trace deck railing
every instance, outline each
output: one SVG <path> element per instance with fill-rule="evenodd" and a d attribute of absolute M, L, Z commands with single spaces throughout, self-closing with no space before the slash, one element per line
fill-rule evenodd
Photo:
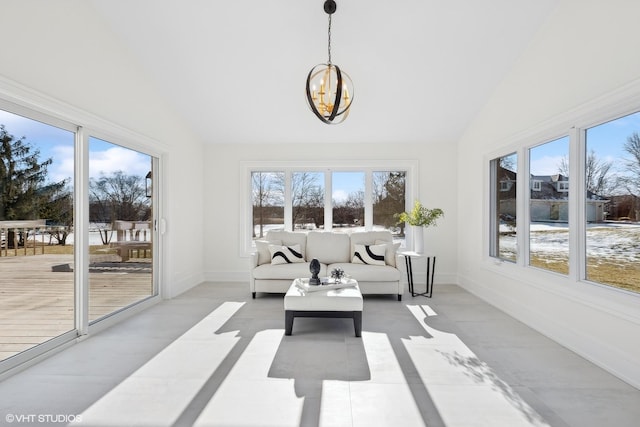
<path fill-rule="evenodd" d="M 23 220 L 19 221 L 0 221 L 0 256 L 8 256 L 12 251 L 14 255 L 18 255 L 18 252 L 24 252 L 24 255 L 32 254 L 36 256 L 38 247 L 36 237 L 38 233 L 43 231 L 47 228 L 45 220 Z M 34 237 L 30 242 L 28 237 L 31 232 Z M 24 243 L 20 248 L 20 235 Z"/>

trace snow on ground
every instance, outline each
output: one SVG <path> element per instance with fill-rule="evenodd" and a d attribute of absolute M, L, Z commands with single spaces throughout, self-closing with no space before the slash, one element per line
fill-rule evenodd
<path fill-rule="evenodd" d="M 597 258 L 606 258 L 616 261 L 635 262 L 640 260 L 640 224 L 634 223 L 599 223 L 588 225 L 586 234 L 587 256 Z M 569 230 L 566 223 L 536 223 L 531 225 L 530 242 L 531 250 L 543 257 L 545 253 L 552 257 L 569 253 Z M 500 243 L 501 252 L 507 252 L 516 253 L 516 239 L 515 234 L 501 234 Z M 510 229 L 505 226 L 501 226 L 501 231 L 505 232 Z"/>

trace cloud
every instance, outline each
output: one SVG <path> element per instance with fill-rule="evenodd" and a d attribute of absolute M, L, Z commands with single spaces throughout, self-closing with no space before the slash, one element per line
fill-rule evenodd
<path fill-rule="evenodd" d="M 90 151 L 89 165 L 90 177 L 98 177 L 103 174 L 108 176 L 119 170 L 128 175 L 144 176 L 150 171 L 151 165 L 151 160 L 149 156 L 121 147 L 115 146 L 102 151 Z"/>
<path fill-rule="evenodd" d="M 554 175 L 559 173 L 559 169 L 563 158 L 563 156 L 545 156 L 535 159 L 531 159 L 530 168 L 532 175 Z"/>
<path fill-rule="evenodd" d="M 343 202 L 347 200 L 349 194 L 344 190 L 335 190 L 332 194 L 332 199 L 337 202 L 339 203 Z"/>
<path fill-rule="evenodd" d="M 150 171 L 151 165 L 151 160 L 149 156 L 138 152 L 121 147 L 116 146 L 100 151 L 90 151 L 89 158 L 89 173 L 91 178 L 97 178 L 101 175 L 109 176 L 115 172 L 120 171 L 128 175 L 135 175 L 144 177 Z M 49 154 L 53 159 L 53 163 L 49 166 L 48 175 L 50 182 L 57 182 L 74 177 L 74 150 L 73 146 L 67 145 L 56 145 L 50 149 Z"/>
<path fill-rule="evenodd" d="M 74 149 L 72 145 L 57 145 L 49 150 L 53 160 L 48 172 L 49 179 L 53 182 L 58 182 L 67 179 L 73 179 L 74 173 Z"/>

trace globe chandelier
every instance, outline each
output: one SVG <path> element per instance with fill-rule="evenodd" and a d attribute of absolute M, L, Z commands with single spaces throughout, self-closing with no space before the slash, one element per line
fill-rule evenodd
<path fill-rule="evenodd" d="M 306 97 L 312 112 L 325 124 L 338 124 L 343 122 L 348 116 L 353 99 L 354 93 L 353 83 L 347 73 L 335 64 L 332 63 L 331 52 L 331 26 L 332 14 L 336 11 L 337 7 L 335 0 L 325 0 L 324 5 L 324 10 L 328 15 L 328 59 L 327 63 L 315 65 L 309 72 L 306 81 Z"/>

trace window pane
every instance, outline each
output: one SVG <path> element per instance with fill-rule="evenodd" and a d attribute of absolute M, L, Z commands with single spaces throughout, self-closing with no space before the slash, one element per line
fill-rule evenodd
<path fill-rule="evenodd" d="M 406 172 L 402 171 L 396 172 L 373 172 L 372 180 L 373 184 L 372 192 L 373 214 L 373 229 L 383 229 L 390 230 L 394 236 L 394 240 L 404 240 L 404 231 L 405 223 L 397 224 L 397 219 L 395 215 L 405 211 L 405 189 Z"/>
<path fill-rule="evenodd" d="M 324 172 L 294 172 L 292 175 L 292 212 L 293 230 L 303 230 L 324 229 L 324 199 L 325 195 L 324 182 Z"/>
<path fill-rule="evenodd" d="M 585 176 L 586 190 L 586 279 L 640 293 L 640 113 L 636 113 L 586 130 L 586 172 Z"/>
<path fill-rule="evenodd" d="M 0 271 L 0 361 L 74 329 L 74 285 L 73 186 L 75 133 L 0 110 Z"/>
<path fill-rule="evenodd" d="M 364 172 L 333 172 L 332 177 L 332 194 L 333 216 L 333 230 L 338 231 L 347 229 L 350 231 L 361 228 L 364 230 L 364 205 L 365 183 L 365 176 Z"/>
<path fill-rule="evenodd" d="M 569 231 L 568 227 L 569 175 L 568 160 L 569 138 L 568 136 L 538 146 L 529 150 L 530 168 L 529 174 L 530 180 L 530 213 L 529 236 L 529 261 L 530 265 L 568 275 L 569 263 Z"/>
<path fill-rule="evenodd" d="M 89 321 L 94 321 L 147 298 L 153 295 L 152 228 L 152 197 L 147 179 L 152 177 L 152 157 L 96 138 L 89 138 L 89 218 L 90 222 L 89 241 Z"/>
<path fill-rule="evenodd" d="M 492 188 L 492 236 L 490 252 L 491 256 L 510 261 L 516 261 L 517 254 L 516 213 L 517 191 L 516 193 L 517 173 L 517 155 L 516 153 L 495 159 L 491 163 L 491 170 L 493 179 Z"/>
<path fill-rule="evenodd" d="M 271 229 L 284 230 L 284 190 L 285 176 L 283 172 L 252 172 L 251 176 L 252 180 L 253 238 L 258 239 L 263 238 L 267 231 Z"/>

